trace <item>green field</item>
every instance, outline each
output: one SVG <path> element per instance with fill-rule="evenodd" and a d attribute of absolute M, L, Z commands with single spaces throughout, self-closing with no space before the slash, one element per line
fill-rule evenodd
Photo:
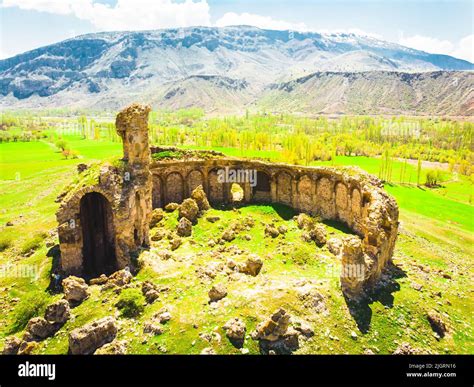
<path fill-rule="evenodd" d="M 218 353 L 239 353 L 226 340 L 221 328 L 225 321 L 237 313 L 245 317 L 248 327 L 252 327 L 276 308 L 283 306 L 292 314 L 304 317 L 320 328 L 315 330 L 315 335 L 300 349 L 299 353 L 362 353 L 369 350 L 375 353 L 392 353 L 400 342 L 407 342 L 424 353 L 474 353 L 473 292 L 473 207 L 470 203 L 472 184 L 468 178 L 460 177 L 457 181 L 447 182 L 440 187 L 431 189 L 410 184 L 387 183 L 386 188 L 396 199 L 400 207 L 401 228 L 393 262 L 405 273 L 396 280 L 397 287 L 392 293 L 373 301 L 357 313 L 370 319 L 370 327 L 362 333 L 341 295 L 336 278 L 321 285 L 329 315 L 311 316 L 298 302 L 295 290 L 280 290 L 289 275 L 296 284 L 298 279 L 324 280 L 328 262 L 327 250 L 303 246 L 293 220 L 282 219 L 275 208 L 268 206 L 249 206 L 241 209 L 238 216 L 232 211 L 214 208 L 210 213 L 220 216 L 223 224 L 249 215 L 261 221 L 287 225 L 289 229 L 284 246 L 295 246 L 286 257 L 282 255 L 280 241 L 263 239 L 263 231 L 258 225 L 251 229 L 252 242 L 238 238 L 234 243 L 240 248 L 266 256 L 265 273 L 274 286 L 262 290 L 262 280 L 257 277 L 250 279 L 246 285 L 248 292 L 262 292 L 259 297 L 247 297 L 237 283 L 232 285 L 233 295 L 229 297 L 230 306 L 216 311 L 206 305 L 208 284 L 193 276 L 195 268 L 206 265 L 206 258 L 196 252 L 211 252 L 206 242 L 221 231 L 218 224 L 212 226 L 202 218 L 194 230 L 195 244 L 186 243 L 176 252 L 180 258 L 156 270 L 146 269 L 140 272 L 135 281 L 151 280 L 171 288 L 167 298 L 147 307 L 140 319 L 142 323 L 164 304 L 172 307 L 173 318 L 164 334 L 144 342 L 142 335 L 135 335 L 135 320 L 124 319 L 119 338 L 129 341 L 129 351 L 136 353 L 162 353 L 164 347 L 168 353 L 198 353 L 205 347 L 211 347 Z M 79 152 L 80 158 L 66 160 L 52 143 L 44 141 L 0 143 L 0 222 L 1 246 L 0 265 L 18 264 L 35 266 L 38 275 L 36 279 L 5 276 L 0 277 L 0 307 L 5 312 L 0 315 L 0 345 L 7 336 L 22 333 L 25 309 L 33 316 L 41 313 L 47 303 L 60 297 L 47 292 L 52 261 L 47 255 L 48 247 L 56 243 L 55 228 L 56 197 L 75 175 L 75 165 L 120 156 L 122 143 L 82 139 L 78 136 L 64 136 L 71 148 Z M 70 330 L 98 317 L 115 313 L 116 294 L 103 294 L 94 286 L 91 297 L 75 309 L 75 320 L 67 323 L 65 329 Z M 379 157 L 338 156 L 329 162 L 314 162 L 313 165 L 356 165 L 377 176 L 381 161 Z M 435 309 L 443 315 L 449 326 L 449 334 L 439 341 L 433 334 L 424 314 L 430 309 Z M 34 353 L 67 353 L 67 335 L 62 332 L 38 345 Z M 216 327 L 223 338 L 222 343 L 202 341 L 197 333 L 213 332 Z M 245 151 L 247 157 L 278 159 L 278 151 Z M 229 156 L 243 156 L 240 148 L 214 147 Z M 165 227 L 173 228 L 177 220 L 175 213 L 168 215 Z M 257 353 L 258 349 L 252 340 L 247 340 L 250 353 Z M 152 247 L 152 254 L 167 246 L 160 242 Z M 393 162 L 393 176 L 397 176 L 401 163 Z M 357 331 L 357 341 L 348 335 L 351 331 Z M 408 166 L 408 171 L 416 175 L 416 167 Z M 186 261 L 191 253 L 196 257 L 191 263 Z M 339 232 L 328 225 L 329 233 Z M 421 290 L 414 290 L 414 284 L 421 285 Z M 32 313 L 30 303 L 37 307 Z"/>

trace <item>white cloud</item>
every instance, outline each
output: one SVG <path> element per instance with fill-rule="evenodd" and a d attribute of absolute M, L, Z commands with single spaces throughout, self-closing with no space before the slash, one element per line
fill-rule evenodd
<path fill-rule="evenodd" d="M 474 63 L 474 35 L 469 35 L 454 43 L 448 40 L 437 39 L 435 38 L 418 35 L 410 36 L 406 37 L 402 34 L 399 39 L 400 44 L 408 47 L 424 51 L 429 53 L 444 54 L 467 60 Z"/>
<path fill-rule="evenodd" d="M 92 0 L 3 0 L 2 7 L 16 7 L 26 10 L 32 10 L 62 15 L 73 15 L 80 19 L 88 21 L 99 30 L 109 31 L 114 30 L 141 30 L 202 25 L 210 25 L 210 19 L 209 6 L 206 0 L 193 1 L 189 0 L 178 3 L 171 0 L 118 0 L 114 7 Z"/>
<path fill-rule="evenodd" d="M 217 20 L 215 24 L 219 27 L 237 25 L 249 25 L 264 29 L 285 30 L 304 31 L 308 31 L 309 29 L 305 23 L 294 23 L 281 20 L 276 20 L 268 16 L 264 16 L 248 13 L 244 13 L 238 14 L 233 12 L 229 12 L 224 14 L 221 18 Z"/>

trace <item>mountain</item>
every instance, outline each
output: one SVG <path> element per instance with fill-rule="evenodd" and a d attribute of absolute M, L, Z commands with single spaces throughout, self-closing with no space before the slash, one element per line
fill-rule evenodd
<path fill-rule="evenodd" d="M 442 72 L 408 73 L 377 71 L 344 73 L 324 72 L 314 74 L 289 82 L 270 85 L 268 90 L 259 98 L 259 108 L 274 111 L 288 111 L 321 114 L 404 114 L 411 115 L 424 114 L 458 116 L 474 116 L 474 74 L 467 72 Z"/>
<path fill-rule="evenodd" d="M 281 101 L 292 97 L 283 90 L 295 81 L 300 87 L 294 92 L 321 93 L 309 86 L 317 84 L 316 79 L 332 78 L 340 91 L 342 86 L 336 78 L 347 79 L 345 74 L 352 73 L 358 80 L 355 85 L 375 95 L 372 87 L 386 88 L 384 78 L 395 87 L 397 78 L 403 83 L 403 76 L 393 75 L 402 73 L 474 70 L 474 64 L 445 55 L 434 55 L 370 37 L 351 34 L 326 34 L 268 30 L 245 26 L 220 28 L 198 27 L 140 32 L 106 32 L 81 36 L 34 50 L 0 61 L 0 105 L 1 109 L 28 107 L 91 107 L 116 109 L 131 101 L 148 102 L 155 106 L 175 108 L 199 105 L 208 111 L 236 111 L 248 106 L 263 106 L 273 99 Z M 441 76 L 426 76 L 435 88 L 416 89 L 414 94 L 441 89 L 448 91 L 446 84 L 438 85 L 436 80 L 452 77 L 451 73 Z M 343 110 L 354 105 L 349 101 L 333 102 Z M 360 97 L 359 93 L 346 91 L 340 95 L 346 98 Z M 459 77 L 464 82 L 472 81 L 472 73 L 463 73 Z M 413 107 L 432 108 L 434 104 L 417 102 Z M 441 107 L 432 111 L 460 111 L 457 107 L 447 109 Z M 375 82 L 367 73 L 376 71 Z M 292 109 L 301 110 L 294 102 Z M 389 108 L 397 111 L 396 103 Z"/>

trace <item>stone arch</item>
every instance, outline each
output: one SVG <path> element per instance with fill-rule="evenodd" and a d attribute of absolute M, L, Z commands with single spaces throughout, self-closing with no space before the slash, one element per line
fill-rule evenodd
<path fill-rule="evenodd" d="M 219 181 L 218 170 L 214 169 L 208 172 L 208 191 L 209 201 L 216 203 L 220 203 L 224 201 L 225 197 L 225 191 L 224 182 Z"/>
<path fill-rule="evenodd" d="M 349 223 L 350 201 L 349 192 L 347 186 L 340 182 L 335 185 L 335 201 L 338 217 L 345 222 Z"/>
<path fill-rule="evenodd" d="M 152 208 L 158 208 L 163 207 L 164 203 L 163 202 L 163 185 L 161 177 L 159 175 L 153 174 L 152 179 Z"/>
<path fill-rule="evenodd" d="M 352 192 L 351 199 L 351 211 L 354 218 L 360 218 L 361 214 L 362 200 L 362 196 L 359 190 L 360 189 L 354 188 Z"/>
<path fill-rule="evenodd" d="M 317 184 L 317 195 L 319 206 L 319 212 L 323 218 L 330 219 L 335 217 L 334 194 L 333 196 L 334 187 L 333 183 L 330 179 L 326 177 L 322 177 Z"/>
<path fill-rule="evenodd" d="M 187 196 L 189 197 L 194 189 L 200 185 L 204 186 L 204 180 L 202 172 L 198 170 L 194 170 L 190 172 L 189 172 L 186 179 L 187 185 Z"/>
<path fill-rule="evenodd" d="M 276 194 L 277 202 L 288 205 L 292 205 L 292 189 L 293 179 L 292 175 L 287 172 L 283 171 L 278 173 L 276 177 Z"/>
<path fill-rule="evenodd" d="M 167 175 L 166 180 L 165 189 L 166 195 L 165 193 L 166 204 L 172 202 L 181 203 L 184 199 L 184 180 L 181 174 L 177 172 L 172 172 Z"/>
<path fill-rule="evenodd" d="M 297 185 L 298 199 L 299 204 L 298 207 L 302 210 L 306 212 L 314 212 L 314 187 L 312 179 L 308 175 L 304 175 L 299 178 Z"/>
<path fill-rule="evenodd" d="M 117 263 L 115 245 L 115 233 L 112 206 L 105 196 L 98 192 L 89 192 L 80 198 L 80 221 L 82 236 L 82 257 L 83 261 L 82 270 L 84 276 L 90 278 L 100 276 L 102 273 L 107 275 L 113 273 L 117 268 Z"/>
<path fill-rule="evenodd" d="M 256 179 L 256 185 L 252 189 L 252 194 L 253 200 L 266 202 L 271 201 L 271 180 L 270 175 L 266 172 L 261 170 L 257 170 Z"/>

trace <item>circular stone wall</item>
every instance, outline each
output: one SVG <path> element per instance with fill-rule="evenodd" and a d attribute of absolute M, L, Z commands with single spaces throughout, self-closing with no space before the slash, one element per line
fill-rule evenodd
<path fill-rule="evenodd" d="M 391 261 L 398 230 L 398 207 L 394 199 L 386 193 L 380 180 L 357 168 L 304 167 L 230 158 L 217 158 L 204 160 L 179 160 L 152 162 L 150 168 L 153 178 L 153 203 L 157 203 L 161 207 L 171 202 L 178 202 L 187 197 L 198 184 L 202 184 L 210 202 L 216 204 L 232 202 L 231 185 L 238 182 L 244 192 L 243 203 L 261 202 L 285 204 L 299 211 L 327 219 L 342 222 L 360 237 L 360 248 L 351 249 L 343 247 L 341 254 L 346 254 L 343 264 L 350 265 L 363 265 L 363 273 L 356 276 L 349 274 L 347 281 L 350 287 L 358 288 L 372 285 L 379 279 L 382 269 Z M 254 176 L 257 181 L 232 181 L 232 177 Z M 228 179 L 221 180 L 220 174 Z"/>

